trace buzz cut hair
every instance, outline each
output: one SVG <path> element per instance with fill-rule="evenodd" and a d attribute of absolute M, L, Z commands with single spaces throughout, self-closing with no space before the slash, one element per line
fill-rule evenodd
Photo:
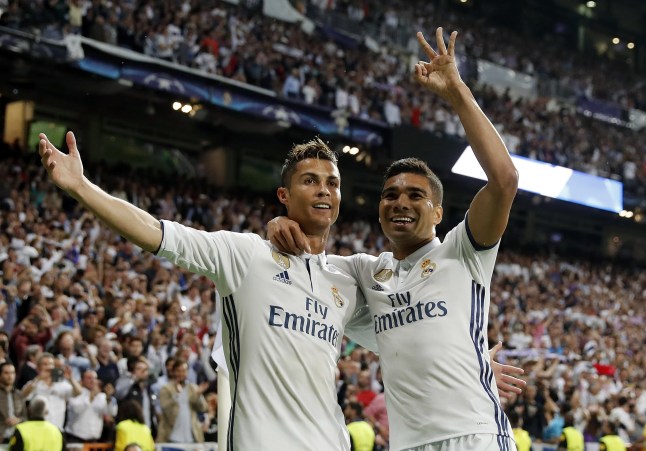
<path fill-rule="evenodd" d="M 336 166 L 338 162 L 338 158 L 336 153 L 330 149 L 328 145 L 318 137 L 301 144 L 294 145 L 287 155 L 282 168 L 281 175 L 281 186 L 288 187 L 291 183 L 291 178 L 298 163 L 307 159 L 317 159 L 330 161 Z"/>
<path fill-rule="evenodd" d="M 383 182 L 382 189 L 388 179 L 403 173 L 409 173 L 421 175 L 427 178 L 428 181 L 431 188 L 431 199 L 436 206 L 441 206 L 443 199 L 443 186 L 439 178 L 428 166 L 425 162 L 417 158 L 405 158 L 393 162 L 385 171 Z"/>

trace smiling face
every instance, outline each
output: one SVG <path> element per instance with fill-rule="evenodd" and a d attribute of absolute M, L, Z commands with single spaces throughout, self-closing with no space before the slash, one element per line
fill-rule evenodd
<path fill-rule="evenodd" d="M 278 199 L 286 206 L 289 218 L 299 223 L 303 231 L 308 235 L 322 236 L 328 233 L 330 227 L 336 220 L 338 216 L 341 197 L 340 188 L 340 176 L 336 164 L 329 160 L 313 158 L 307 158 L 297 163 L 286 187 L 278 188 Z"/>
<path fill-rule="evenodd" d="M 435 205 L 433 201 L 433 193 L 428 178 L 420 174 L 403 172 L 387 179 L 384 185 L 379 206 L 379 217 L 383 232 L 392 244 L 395 258 L 402 259 L 432 240 L 436 236 L 435 226 L 441 222 L 443 211 L 441 205 Z"/>

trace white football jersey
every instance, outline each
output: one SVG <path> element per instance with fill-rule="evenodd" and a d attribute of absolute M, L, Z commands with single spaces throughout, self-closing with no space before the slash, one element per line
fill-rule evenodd
<path fill-rule="evenodd" d="M 390 428 L 390 444 L 393 451 L 415 447 L 464 435 L 484 433 L 497 435 L 503 450 L 508 437 L 513 436 L 510 425 L 501 407 L 488 352 L 487 331 L 489 304 L 489 288 L 499 245 L 487 249 L 475 250 L 464 220 L 446 235 L 443 243 L 437 238 L 402 261 L 396 260 L 390 252 L 375 257 L 363 254 L 347 257 L 329 256 L 330 262 L 356 277 L 366 297 L 372 318 L 380 354 Z"/>
<path fill-rule="evenodd" d="M 214 281 L 222 300 L 222 340 L 229 374 L 232 405 L 228 434 L 228 449 L 261 451 L 350 450 L 349 438 L 335 390 L 335 373 L 344 327 L 351 319 L 360 317 L 362 309 L 357 307 L 358 287 L 355 280 L 327 264 L 325 254 L 295 257 L 277 252 L 270 243 L 253 234 L 243 234 L 223 231 L 211 233 L 195 230 L 173 222 L 162 221 L 164 232 L 159 255 L 193 272 L 205 275 Z M 358 305 L 365 304 L 361 296 Z M 369 318 L 366 307 L 364 317 Z"/>

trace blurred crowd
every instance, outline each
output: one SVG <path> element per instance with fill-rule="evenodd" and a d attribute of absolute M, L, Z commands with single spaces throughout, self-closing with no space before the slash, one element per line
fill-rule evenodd
<path fill-rule="evenodd" d="M 109 231 L 49 183 L 34 154 L 28 156 L 6 148 L 0 166 L 0 271 L 0 362 L 0 385 L 15 398 L 10 412 L 0 391 L 0 421 L 0 432 L 6 440 L 17 422 L 24 420 L 24 401 L 39 395 L 49 399 L 49 420 L 65 431 L 68 441 L 117 441 L 131 423 L 146 425 L 158 441 L 185 443 L 217 440 L 217 397 L 214 368 L 210 355 L 215 335 L 216 288 L 208 279 L 192 275 L 138 249 Z M 528 385 L 521 396 L 503 401 L 507 410 L 517 416 L 535 442 L 556 443 L 570 418 L 589 442 L 596 442 L 611 427 L 627 442 L 640 441 L 646 422 L 646 274 L 636 269 L 548 256 L 527 256 L 507 250 L 500 253 L 492 285 L 491 306 L 488 336 L 491 347 L 501 339 L 505 348 L 496 359 L 525 368 Z M 226 195 L 196 181 L 167 186 L 147 175 L 104 170 L 88 165 L 85 171 L 111 194 L 129 201 L 159 217 L 174 219 L 198 228 L 258 233 L 264 236 L 266 222 L 282 212 L 271 193 L 262 196 Z M 389 429 L 378 356 L 344 339 L 337 374 L 338 399 L 349 423 L 366 420 L 376 431 L 378 450 L 387 450 Z M 341 221 L 333 227 L 328 244 L 329 253 L 380 252 L 388 248 L 376 221 Z"/>
<path fill-rule="evenodd" d="M 247 0 L 236 6 L 221 0 L 53 0 L 41 1 L 10 0 L 0 20 L 0 25 L 35 30 L 43 36 L 58 39 L 69 33 L 80 33 L 90 38 L 275 91 L 280 95 L 297 101 L 343 111 L 350 115 L 384 122 L 392 126 L 408 124 L 439 134 L 463 136 L 464 132 L 458 119 L 442 101 L 413 87 L 410 79 L 411 62 L 419 58 L 413 32 L 423 29 L 430 39 L 437 24 L 443 25 L 446 31 L 460 30 L 455 53 L 472 62 L 480 58 L 535 76 L 544 83 L 558 83 L 569 94 L 570 102 L 552 97 L 540 97 L 535 100 L 515 99 L 488 86 L 473 86 L 479 103 L 494 123 L 512 153 L 606 177 L 619 178 L 625 182 L 627 192 L 646 200 L 646 162 L 640 156 L 646 154 L 643 132 L 585 117 L 577 112 L 570 99 L 582 97 L 613 102 L 623 108 L 646 108 L 646 82 L 617 61 L 587 57 L 572 51 L 575 43 L 567 43 L 557 33 L 545 35 L 540 45 L 534 38 L 490 26 L 476 17 L 450 10 L 437 11 L 441 2 L 379 2 L 375 0 L 315 0 L 293 2 L 300 11 L 315 17 L 336 14 L 355 24 L 355 30 L 374 30 L 378 51 L 367 50 L 360 41 L 340 37 L 325 27 L 306 34 L 299 24 L 291 24 L 262 16 L 260 1 Z M 414 40 L 405 47 L 392 45 L 390 38 L 405 31 Z"/>

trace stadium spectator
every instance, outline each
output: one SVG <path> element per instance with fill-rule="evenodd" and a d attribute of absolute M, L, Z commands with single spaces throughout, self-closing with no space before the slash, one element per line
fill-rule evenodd
<path fill-rule="evenodd" d="M 138 445 L 144 451 L 155 451 L 155 445 L 150 428 L 145 424 L 141 407 L 139 403 L 135 400 L 131 399 L 126 401 L 119 405 L 115 434 L 114 451 L 123 451 L 134 444 Z"/>
<path fill-rule="evenodd" d="M 344 409 L 344 414 L 351 441 L 351 449 L 354 451 L 373 451 L 375 444 L 375 432 L 370 424 L 363 418 L 363 409 L 361 404 L 356 402 L 349 402 Z"/>
<path fill-rule="evenodd" d="M 86 368 L 81 377 L 81 392 L 68 401 L 66 424 L 65 429 L 67 443 L 98 442 L 102 436 L 104 424 L 110 425 L 116 413 L 116 404 L 101 391 L 100 383 L 94 370 Z"/>
<path fill-rule="evenodd" d="M 20 372 L 15 386 L 22 391 L 23 386 L 35 378 L 38 374 L 37 363 L 42 352 L 40 345 L 31 345 L 26 348 L 25 355 L 25 361 L 20 368 Z"/>
<path fill-rule="evenodd" d="M 20 391 L 15 387 L 16 373 L 14 365 L 9 362 L 4 362 L 0 364 L 0 439 L 3 443 L 7 443 L 14 433 L 16 424 L 25 421 L 27 411 L 25 401 Z"/>
<path fill-rule="evenodd" d="M 28 411 L 28 420 L 17 425 L 15 432 L 9 443 L 9 449 L 13 451 L 34 451 L 47 449 L 53 451 L 61 451 L 65 449 L 65 442 L 62 434 L 59 428 L 55 425 L 47 420 L 48 412 L 47 399 L 40 396 L 36 396 L 30 401 Z"/>
<path fill-rule="evenodd" d="M 161 389 L 159 397 L 161 412 L 157 441 L 161 442 L 186 443 L 196 443 L 204 442 L 204 435 L 198 415 L 206 411 L 207 407 L 203 394 L 209 385 L 207 381 L 199 386 L 187 382 L 188 370 L 188 363 L 181 359 L 176 359 L 172 366 L 172 380 Z"/>
<path fill-rule="evenodd" d="M 151 392 L 149 374 L 149 366 L 146 360 L 142 357 L 133 357 L 128 359 L 128 373 L 122 376 L 116 381 L 115 390 L 115 396 L 119 403 L 130 400 L 135 400 L 139 404 L 143 417 L 143 423 L 153 432 L 157 432 L 157 417 L 155 414 L 155 400 Z"/>
<path fill-rule="evenodd" d="M 70 398 L 77 395 L 81 392 L 81 388 L 77 381 L 73 378 L 71 368 L 67 367 L 62 368 L 61 362 L 56 360 L 52 354 L 48 353 L 42 353 L 39 358 L 37 366 L 38 370 L 38 376 L 25 385 L 22 390 L 23 395 L 30 402 L 35 396 L 39 396 L 45 399 L 47 403 L 47 412 L 45 419 L 53 424 L 62 431 L 64 426 L 67 404 Z"/>

